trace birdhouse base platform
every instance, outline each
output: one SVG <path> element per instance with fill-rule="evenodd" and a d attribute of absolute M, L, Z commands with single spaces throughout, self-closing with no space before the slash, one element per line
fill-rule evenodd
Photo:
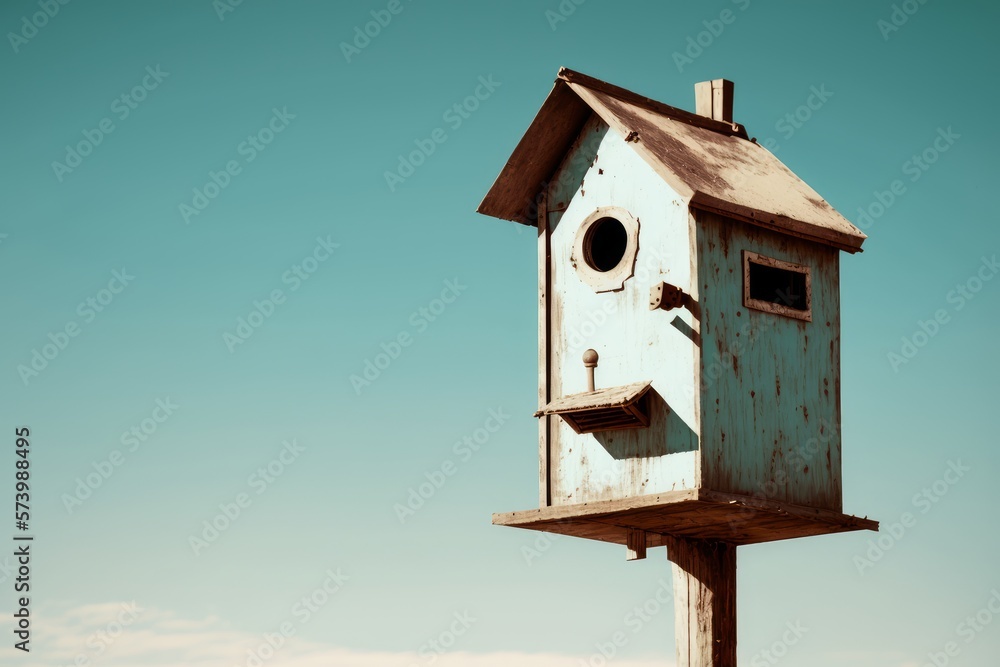
<path fill-rule="evenodd" d="M 861 530 L 878 531 L 878 522 L 833 511 L 813 508 L 754 497 L 696 489 L 670 492 L 621 500 L 554 506 L 517 512 L 493 514 L 493 524 L 516 527 L 634 546 L 637 534 L 645 533 L 645 547 L 663 546 L 669 537 L 714 540 L 739 545 L 753 544 L 800 537 Z"/>

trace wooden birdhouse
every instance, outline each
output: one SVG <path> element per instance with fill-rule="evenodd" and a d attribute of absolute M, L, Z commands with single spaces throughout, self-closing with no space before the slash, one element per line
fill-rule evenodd
<path fill-rule="evenodd" d="M 496 524 L 553 532 L 626 545 L 631 559 L 644 557 L 647 546 L 672 545 L 675 565 L 708 544 L 718 577 L 735 577 L 735 545 L 878 527 L 876 522 L 842 514 L 839 254 L 859 252 L 866 236 L 732 120 L 734 84 L 721 79 L 696 85 L 696 114 L 672 107 L 563 68 L 547 99 L 478 209 L 486 215 L 537 227 L 539 270 L 539 509 L 493 515 Z"/>

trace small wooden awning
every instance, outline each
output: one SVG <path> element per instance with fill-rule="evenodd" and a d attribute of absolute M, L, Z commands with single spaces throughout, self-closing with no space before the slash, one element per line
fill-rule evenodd
<path fill-rule="evenodd" d="M 554 414 L 560 416 L 578 433 L 589 433 L 599 431 L 647 427 L 649 423 L 648 411 L 642 399 L 651 388 L 651 381 L 644 381 L 623 386 L 606 388 L 594 391 L 569 395 L 554 400 L 534 414 L 535 418 Z"/>

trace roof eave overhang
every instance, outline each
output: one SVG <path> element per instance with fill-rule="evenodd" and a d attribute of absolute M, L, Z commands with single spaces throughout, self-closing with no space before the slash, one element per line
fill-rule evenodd
<path fill-rule="evenodd" d="M 843 233 L 800 220 L 765 211 L 737 205 L 696 191 L 688 203 L 690 208 L 720 215 L 796 237 L 832 246 L 850 253 L 862 252 L 862 244 L 867 237 Z"/>
<path fill-rule="evenodd" d="M 589 106 L 559 78 L 476 211 L 482 214 L 527 225 L 537 225 L 537 200 L 539 193 L 544 190 L 563 157 L 593 112 Z"/>
<path fill-rule="evenodd" d="M 476 211 L 492 217 L 537 227 L 537 209 L 540 197 L 567 152 L 592 114 L 600 112 L 589 104 L 574 88 L 594 89 L 627 102 L 654 110 L 678 121 L 746 139 L 748 135 L 742 125 L 714 120 L 673 107 L 566 68 L 561 68 L 551 91 Z M 844 233 L 775 213 L 742 206 L 698 192 L 692 192 L 687 199 L 691 208 L 722 215 L 798 237 L 833 246 L 851 253 L 859 252 L 866 237 Z M 613 119 L 603 119 L 613 125 Z"/>
<path fill-rule="evenodd" d="M 485 215 L 528 225 L 537 225 L 537 199 L 594 110 L 573 88 L 570 84 L 598 91 L 629 103 L 659 112 L 675 120 L 726 134 L 748 138 L 743 125 L 715 120 L 670 106 L 567 68 L 561 68 L 551 91 L 477 210 Z"/>

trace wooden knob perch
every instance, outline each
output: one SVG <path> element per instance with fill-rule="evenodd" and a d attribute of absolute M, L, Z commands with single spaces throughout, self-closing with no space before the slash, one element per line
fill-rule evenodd
<path fill-rule="evenodd" d="M 587 349 L 583 355 L 583 361 L 584 365 L 587 370 L 587 380 L 588 392 L 595 392 L 595 369 L 598 365 L 599 355 L 594 349 Z"/>

